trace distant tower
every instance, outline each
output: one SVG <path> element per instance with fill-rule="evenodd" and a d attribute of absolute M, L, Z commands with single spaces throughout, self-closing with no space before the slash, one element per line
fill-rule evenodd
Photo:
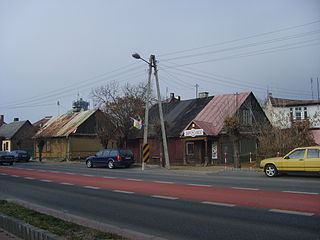
<path fill-rule="evenodd" d="M 72 107 L 72 112 L 74 112 L 74 113 L 88 110 L 88 108 L 90 104 L 89 102 L 85 101 L 81 98 L 78 100 L 73 102 Z"/>

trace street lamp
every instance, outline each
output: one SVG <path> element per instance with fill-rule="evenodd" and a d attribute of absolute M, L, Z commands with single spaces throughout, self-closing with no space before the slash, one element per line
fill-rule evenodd
<path fill-rule="evenodd" d="M 153 55 L 150 56 L 149 62 L 142 58 L 141 57 L 138 53 L 135 53 L 131 55 L 136 59 L 140 59 L 145 62 L 149 65 L 149 73 L 148 77 L 147 94 L 145 116 L 144 135 L 143 144 L 147 144 L 148 124 L 149 101 L 150 97 L 151 80 L 152 68 L 154 68 L 154 73 L 156 81 L 157 91 L 158 101 L 160 120 L 162 133 L 164 154 L 166 166 L 167 169 L 170 169 L 170 164 L 168 150 L 166 135 L 165 127 L 164 123 L 162 106 L 160 94 L 160 89 L 157 71 L 157 68 L 155 56 Z M 144 169 L 144 161 L 142 161 L 142 169 Z"/>

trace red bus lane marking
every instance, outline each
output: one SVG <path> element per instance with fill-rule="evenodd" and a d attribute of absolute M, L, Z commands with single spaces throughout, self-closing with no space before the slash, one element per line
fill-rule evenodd
<path fill-rule="evenodd" d="M 33 170 L 26 170 L 11 168 L 0 167 L 0 173 L 3 173 L 44 180 L 49 180 L 61 183 L 68 183 L 83 186 L 91 186 L 106 189 L 132 192 L 142 194 L 163 196 L 193 200 L 203 202 L 214 202 L 239 205 L 242 206 L 262 208 L 287 210 L 301 212 L 306 212 L 320 214 L 320 194 L 315 195 L 299 193 L 284 192 L 280 192 L 260 190 L 255 191 L 244 189 L 198 186 L 193 186 L 185 184 L 181 184 L 163 183 L 147 181 L 136 181 L 124 179 L 119 179 L 79 175 L 71 175 L 66 173 L 48 172 Z"/>

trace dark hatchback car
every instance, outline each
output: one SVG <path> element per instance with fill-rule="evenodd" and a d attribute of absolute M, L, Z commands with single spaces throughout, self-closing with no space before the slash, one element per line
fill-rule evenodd
<path fill-rule="evenodd" d="M 91 156 L 87 158 L 86 159 L 86 165 L 89 169 L 90 168 L 97 166 L 105 166 L 111 169 L 117 167 L 129 167 L 134 163 L 134 159 L 132 151 L 127 149 L 105 149 L 98 152 L 97 152 L 95 156 Z"/>
<path fill-rule="evenodd" d="M 13 150 L 15 151 L 11 151 L 10 154 L 14 156 L 14 160 L 17 161 L 28 161 L 30 160 L 30 156 L 29 153 L 23 150 Z"/>
<path fill-rule="evenodd" d="M 1 151 L 0 152 L 0 165 L 2 165 L 4 163 L 11 165 L 13 165 L 14 160 L 14 156 L 12 154 L 11 156 L 9 152 Z"/>

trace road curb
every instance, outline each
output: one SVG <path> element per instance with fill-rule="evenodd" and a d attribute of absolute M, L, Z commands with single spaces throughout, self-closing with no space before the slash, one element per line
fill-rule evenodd
<path fill-rule="evenodd" d="M 62 211 L 52 209 L 42 206 L 34 204 L 29 203 L 21 200 L 15 199 L 6 199 L 7 201 L 16 203 L 30 209 L 40 212 L 44 214 L 50 215 L 63 220 L 91 228 L 101 231 L 114 233 L 119 235 L 130 239 L 141 240 L 167 240 L 167 239 L 160 237 L 139 232 L 129 229 L 122 228 L 114 225 L 108 224 L 93 220 L 88 219 L 78 216 Z M 54 239 L 50 238 L 37 239 L 33 238 L 29 240 L 64 240 L 61 238 Z"/>
<path fill-rule="evenodd" d="M 21 221 L 5 215 L 1 214 L 0 215 L 0 227 L 11 234 L 25 240 L 63 240 L 63 238 L 53 234 L 41 229 L 35 227 L 31 225 Z"/>

